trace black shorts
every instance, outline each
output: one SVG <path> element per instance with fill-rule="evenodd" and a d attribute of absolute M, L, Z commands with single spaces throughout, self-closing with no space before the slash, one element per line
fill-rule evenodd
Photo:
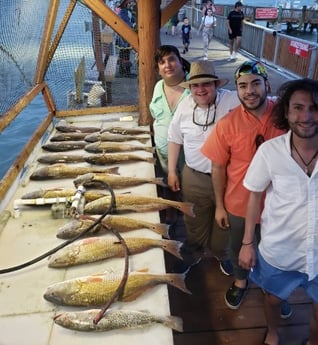
<path fill-rule="evenodd" d="M 236 38 L 237 37 L 241 37 L 242 35 L 242 31 L 240 30 L 241 31 L 237 31 L 233 32 L 233 30 L 231 34 L 229 32 L 228 35 L 230 40 L 232 40 Z"/>

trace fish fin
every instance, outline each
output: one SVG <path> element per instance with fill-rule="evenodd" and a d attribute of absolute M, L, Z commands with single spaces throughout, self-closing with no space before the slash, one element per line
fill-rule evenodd
<path fill-rule="evenodd" d="M 168 273 L 166 274 L 167 282 L 168 284 L 175 287 L 188 294 L 192 294 L 190 290 L 189 291 L 185 284 L 185 279 L 186 275 L 185 273 L 181 274 L 172 273 Z"/>
<path fill-rule="evenodd" d="M 191 217 L 195 217 L 195 215 L 193 209 L 194 205 L 193 203 L 185 202 L 180 202 L 179 205 L 179 207 L 176 207 L 179 209 L 185 214 Z"/>
<path fill-rule="evenodd" d="M 182 242 L 171 240 L 161 240 L 162 242 L 162 248 L 171 254 L 182 260 L 183 259 L 180 253 L 180 249 L 182 245 Z"/>
<path fill-rule="evenodd" d="M 170 328 L 179 332 L 183 332 L 183 322 L 182 318 L 174 316 L 167 316 L 164 321 L 164 325 Z"/>
<path fill-rule="evenodd" d="M 107 169 L 107 173 L 118 175 L 120 175 L 119 171 L 119 167 L 115 167 Z"/>
<path fill-rule="evenodd" d="M 154 178 L 150 180 L 155 184 L 159 185 L 163 187 L 168 187 L 166 183 L 164 182 L 162 177 L 158 177 L 160 178 Z"/>
<path fill-rule="evenodd" d="M 156 164 L 156 159 L 152 157 L 148 157 L 144 159 L 146 160 L 144 161 L 151 163 Z"/>
<path fill-rule="evenodd" d="M 170 226 L 166 224 L 156 223 L 158 224 L 154 224 L 154 226 L 152 228 L 153 231 L 163 236 L 164 237 L 169 239 L 169 228 Z"/>

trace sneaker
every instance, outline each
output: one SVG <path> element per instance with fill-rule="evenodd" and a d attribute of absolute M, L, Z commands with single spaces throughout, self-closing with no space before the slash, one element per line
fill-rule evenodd
<path fill-rule="evenodd" d="M 233 267 L 231 262 L 229 259 L 227 260 L 220 261 L 219 265 L 220 267 L 221 272 L 227 276 L 229 276 L 233 274 Z"/>
<path fill-rule="evenodd" d="M 281 303 L 280 318 L 285 320 L 291 317 L 291 316 L 293 312 L 291 305 L 285 300 L 284 299 Z"/>
<path fill-rule="evenodd" d="M 185 48 L 186 52 L 190 51 L 189 50 L 188 47 Z"/>
<path fill-rule="evenodd" d="M 236 52 L 232 54 L 233 59 L 236 59 L 237 57 L 237 53 Z"/>
<path fill-rule="evenodd" d="M 183 51 L 183 54 L 187 53 L 186 52 L 185 48 Z"/>
<path fill-rule="evenodd" d="M 227 60 L 227 61 L 231 61 L 235 59 L 234 54 L 230 55 L 230 56 Z"/>
<path fill-rule="evenodd" d="M 208 57 L 204 56 L 203 59 L 205 61 L 209 60 L 208 59 Z"/>
<path fill-rule="evenodd" d="M 232 285 L 225 294 L 225 302 L 228 307 L 233 310 L 235 310 L 239 309 L 240 306 L 243 301 L 243 300 L 248 288 L 248 280 L 246 285 L 247 286 L 243 289 L 236 286 L 235 285 L 234 281 Z"/>
<path fill-rule="evenodd" d="M 173 269 L 173 273 L 180 273 L 187 274 L 193 266 L 197 265 L 201 260 L 201 258 L 200 258 L 195 262 L 194 262 L 191 264 L 184 262 L 186 261 L 181 261 L 181 260 L 176 263 Z"/>

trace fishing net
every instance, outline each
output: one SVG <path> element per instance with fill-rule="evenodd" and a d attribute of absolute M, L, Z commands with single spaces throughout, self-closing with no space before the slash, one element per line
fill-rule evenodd
<path fill-rule="evenodd" d="M 48 85 L 54 100 L 57 110 L 76 109 L 99 106 L 138 104 L 138 84 L 137 79 L 138 69 L 135 51 L 128 44 L 124 47 L 119 36 L 81 2 L 77 1 L 72 11 L 70 5 L 73 1 L 65 0 L 60 2 L 52 39 L 50 43 L 49 62 L 45 70 L 44 80 Z M 0 114 L 6 113 L 34 84 L 34 80 L 45 22 L 49 9 L 50 1 L 26 0 L 16 0 L 6 1 L 2 0 L 0 22 L 1 26 L 0 57 L 1 68 L 0 75 Z M 115 1 L 106 1 L 106 5 L 115 11 Z M 70 20 L 66 20 L 65 14 L 71 13 Z M 64 32 L 61 28 L 66 21 L 67 23 Z M 129 9 L 135 18 L 134 8 Z"/>

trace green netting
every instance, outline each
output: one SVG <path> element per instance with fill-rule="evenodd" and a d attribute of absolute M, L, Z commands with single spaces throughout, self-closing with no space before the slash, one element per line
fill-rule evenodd
<path fill-rule="evenodd" d="M 0 0 L 0 26 L 1 30 L 0 41 L 0 114 L 5 112 L 12 107 L 25 92 L 27 92 L 33 84 L 34 76 L 45 18 L 48 8 L 49 1 L 30 0 L 26 1 L 20 0 Z"/>
<path fill-rule="evenodd" d="M 121 59 L 122 51 L 116 44 L 117 34 L 103 23 L 98 17 L 98 26 L 101 36 L 102 62 L 103 60 L 104 74 L 107 82 L 103 83 L 101 79 L 97 67 L 96 60 L 96 56 L 98 48 L 94 46 L 93 25 L 93 13 L 85 6 L 80 2 L 77 3 L 49 67 L 45 78 L 50 88 L 58 110 L 65 109 L 75 109 L 93 106 L 97 106 L 131 104 L 137 104 L 138 100 L 137 68 L 135 56 L 135 52 L 129 48 L 129 70 L 121 71 Z M 55 35 L 57 31 L 63 16 L 68 5 L 68 1 L 64 1 L 59 10 L 58 18 L 55 29 Z M 83 88 L 79 84 L 76 88 L 74 72 L 77 70 L 79 74 L 79 80 L 83 80 Z M 79 97 L 76 92 L 83 91 Z"/>

